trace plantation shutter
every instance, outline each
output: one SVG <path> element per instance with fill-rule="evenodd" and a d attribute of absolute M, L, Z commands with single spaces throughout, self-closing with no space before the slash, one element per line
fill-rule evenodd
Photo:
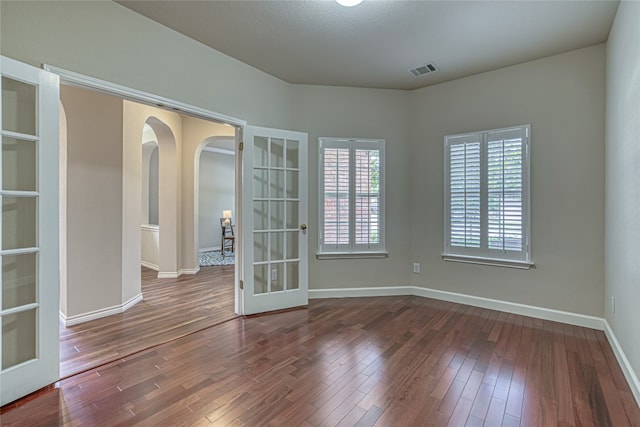
<path fill-rule="evenodd" d="M 339 245 L 348 245 L 350 237 L 349 222 L 350 203 L 349 202 L 349 171 L 350 167 L 349 152 L 349 148 L 325 148 L 323 153 L 324 159 L 324 166 L 323 170 L 324 178 L 324 244 L 333 246 L 337 249 Z"/>
<path fill-rule="evenodd" d="M 379 180 L 380 174 L 380 150 L 376 149 L 355 149 L 355 244 L 368 247 L 380 243 L 380 224 L 379 220 L 380 192 Z"/>
<path fill-rule="evenodd" d="M 482 135 L 475 134 L 451 139 L 448 144 L 449 152 L 448 164 L 449 176 L 448 182 L 449 186 L 449 246 L 461 248 L 479 248 L 481 244 L 481 150 Z"/>
<path fill-rule="evenodd" d="M 524 193 L 524 141 L 520 129 L 505 131 L 489 132 L 487 139 L 487 179 L 488 207 L 487 218 L 488 248 L 494 250 L 505 251 L 523 251 L 525 243 L 524 234 Z"/>

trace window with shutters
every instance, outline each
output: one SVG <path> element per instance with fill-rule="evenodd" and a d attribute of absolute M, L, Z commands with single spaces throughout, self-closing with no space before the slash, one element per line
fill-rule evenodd
<path fill-rule="evenodd" d="M 445 248 L 443 259 L 503 265 L 526 268 L 531 266 L 529 211 L 529 145 L 530 125 L 514 127 L 445 137 Z"/>
<path fill-rule="evenodd" d="M 325 138 L 319 138 L 320 228 L 319 243 L 319 254 L 384 254 L 384 140 Z"/>

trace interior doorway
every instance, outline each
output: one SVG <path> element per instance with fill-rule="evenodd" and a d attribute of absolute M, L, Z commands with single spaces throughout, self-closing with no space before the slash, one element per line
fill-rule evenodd
<path fill-rule="evenodd" d="M 67 179 L 64 226 L 64 283 L 61 290 L 63 321 L 60 328 L 61 376 L 65 377 L 222 322 L 236 316 L 234 308 L 236 275 L 233 265 L 203 272 L 198 264 L 199 213 L 194 206 L 199 194 L 195 182 L 199 175 L 195 160 L 203 141 L 220 136 L 231 142 L 230 151 L 235 154 L 235 128 L 211 121 L 137 103 L 86 89 L 61 85 L 61 96 L 65 117 L 66 170 L 61 172 Z M 157 257 L 146 264 L 143 256 L 145 227 L 156 229 Z M 126 288 L 135 277 L 139 280 L 140 300 L 128 298 Z M 88 198 L 94 202 L 88 216 L 84 214 Z M 86 297 L 97 292 L 92 301 Z M 233 174 L 227 182 L 234 183 Z M 148 264 L 157 267 L 151 271 Z"/>
<path fill-rule="evenodd" d="M 235 138 L 219 136 L 215 136 L 204 139 L 196 152 L 195 162 L 196 180 L 194 188 L 197 217 L 196 225 L 197 233 L 199 264 L 201 268 L 225 265 L 234 265 L 236 256 L 236 222 L 235 209 L 236 191 L 234 178 L 235 174 Z"/>

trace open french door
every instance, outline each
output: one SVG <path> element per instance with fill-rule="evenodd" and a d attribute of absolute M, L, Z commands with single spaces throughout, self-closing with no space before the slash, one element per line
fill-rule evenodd
<path fill-rule="evenodd" d="M 307 133 L 248 126 L 243 131 L 242 172 L 242 220 L 241 224 L 242 254 L 242 314 L 252 314 L 308 305 L 308 259 L 307 218 L 308 210 L 307 187 L 308 180 L 307 163 Z"/>
<path fill-rule="evenodd" d="M 0 131 L 1 150 L 0 197 L 2 204 L 0 236 L 0 256 L 2 263 L 0 279 L 0 375 L 0 405 L 4 405 L 58 380 L 59 376 L 59 232 L 58 189 L 59 83 L 58 76 L 4 57 L 0 57 L 1 92 L 0 99 L 1 110 Z"/>

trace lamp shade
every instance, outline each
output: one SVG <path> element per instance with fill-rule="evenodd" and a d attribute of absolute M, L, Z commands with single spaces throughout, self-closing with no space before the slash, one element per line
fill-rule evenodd
<path fill-rule="evenodd" d="M 228 219 L 232 218 L 232 210 L 223 210 L 222 213 L 223 218 Z"/>

